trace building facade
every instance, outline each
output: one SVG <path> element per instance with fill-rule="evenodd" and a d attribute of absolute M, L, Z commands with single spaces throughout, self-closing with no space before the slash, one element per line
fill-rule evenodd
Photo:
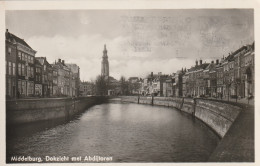
<path fill-rule="evenodd" d="M 12 98 L 23 97 L 32 97 L 34 96 L 34 92 L 35 76 L 34 77 L 35 69 L 35 57 L 36 51 L 31 48 L 24 40 L 12 34 L 6 30 L 6 69 L 7 67 L 6 79 L 7 83 L 6 84 L 6 92 L 7 96 Z"/>
<path fill-rule="evenodd" d="M 70 68 L 65 65 L 65 61 L 60 59 L 58 59 L 58 62 L 56 62 L 52 65 L 55 70 L 52 70 L 56 72 L 57 70 L 57 77 L 55 73 L 54 79 L 55 78 L 57 78 L 57 89 L 55 90 L 57 95 L 60 96 L 72 96 L 70 88 L 71 84 L 71 73 Z"/>
<path fill-rule="evenodd" d="M 43 67 L 41 63 L 36 59 L 35 62 L 35 96 L 40 97 L 42 97 L 43 92 L 42 79 L 42 69 Z"/>
<path fill-rule="evenodd" d="M 5 42 L 6 46 L 5 52 L 5 56 L 6 62 L 5 60 L 6 70 L 6 97 L 9 98 L 16 98 L 17 96 L 17 66 L 16 59 L 17 55 L 16 42 L 15 37 L 10 33 L 9 33 L 7 29 L 5 36 L 6 34 L 6 38 Z"/>
<path fill-rule="evenodd" d="M 78 65 L 74 64 L 66 64 L 66 67 L 67 65 L 69 69 L 70 67 L 71 75 L 71 92 L 72 96 L 79 96 L 80 80 L 80 69 Z"/>
<path fill-rule="evenodd" d="M 31 48 L 24 40 L 11 33 L 7 29 L 5 35 L 6 39 L 5 42 L 6 52 L 5 50 L 6 80 L 6 98 L 9 99 L 25 98 L 32 97 L 42 97 L 65 96 L 78 96 L 79 92 L 80 76 L 80 67 L 74 64 L 65 65 L 65 60 L 61 61 L 61 59 L 56 63 L 52 65 L 47 61 L 46 57 L 35 57 L 36 51 Z M 106 55 L 106 48 L 104 51 L 104 55 Z"/>
<path fill-rule="evenodd" d="M 53 72 L 52 76 L 53 80 L 52 79 L 53 91 L 53 96 L 59 96 L 58 80 L 58 70 L 59 68 L 55 65 L 52 64 L 51 67 L 52 65 L 52 72 Z"/>
<path fill-rule="evenodd" d="M 47 60 L 46 57 L 36 57 L 36 62 L 37 60 L 39 64 L 40 63 L 42 68 L 41 69 L 42 79 L 41 77 L 42 87 L 42 96 L 44 97 L 48 97 L 53 96 L 53 79 L 52 74 L 53 76 L 53 71 L 52 67 Z"/>

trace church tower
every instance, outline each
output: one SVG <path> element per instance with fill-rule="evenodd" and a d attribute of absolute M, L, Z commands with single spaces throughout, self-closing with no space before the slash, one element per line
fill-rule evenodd
<path fill-rule="evenodd" d="M 109 65 L 107 53 L 106 45 L 104 45 L 103 55 L 102 58 L 101 71 L 101 75 L 107 77 L 105 78 L 109 78 Z"/>

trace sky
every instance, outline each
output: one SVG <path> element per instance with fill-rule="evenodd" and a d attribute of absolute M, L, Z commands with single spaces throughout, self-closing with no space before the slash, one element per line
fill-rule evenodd
<path fill-rule="evenodd" d="M 101 74 L 101 63 L 104 46 L 106 44 L 108 52 L 110 75 L 117 79 L 121 76 L 130 77 L 145 77 L 151 72 L 156 73 L 171 74 L 183 68 L 189 68 L 195 65 L 195 60 L 202 60 L 203 63 L 222 58 L 244 45 L 254 43 L 254 13 L 253 9 L 178 9 L 150 10 L 54 10 L 50 11 L 46 10 L 41 10 L 28 11 L 24 10 L 6 11 L 6 28 L 12 33 L 25 40 L 33 49 L 37 51 L 36 57 L 46 57 L 50 64 L 61 58 L 67 63 L 76 63 L 80 68 L 80 76 L 81 80 L 89 81 L 95 80 L 96 76 Z"/>

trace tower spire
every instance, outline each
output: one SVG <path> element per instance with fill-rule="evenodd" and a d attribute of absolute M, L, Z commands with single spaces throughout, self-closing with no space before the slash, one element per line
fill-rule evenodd
<path fill-rule="evenodd" d="M 106 57 L 107 56 L 107 52 L 106 45 L 105 43 L 103 53 L 103 57 Z"/>

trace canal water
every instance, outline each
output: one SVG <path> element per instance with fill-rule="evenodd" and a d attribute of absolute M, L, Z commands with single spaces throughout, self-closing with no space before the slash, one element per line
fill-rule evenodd
<path fill-rule="evenodd" d="M 58 158 L 59 156 L 76 157 L 82 157 L 80 162 L 84 162 L 85 156 L 91 156 L 112 157 L 112 162 L 203 162 L 207 160 L 219 142 L 218 136 L 203 123 L 190 115 L 172 108 L 137 104 L 117 103 L 107 103 L 99 105 L 95 105 L 68 122 L 58 122 L 21 126 L 10 129 L 7 129 L 7 162 L 13 162 L 10 157 L 19 156 L 41 157 L 44 163 L 47 156 L 54 156 Z"/>

